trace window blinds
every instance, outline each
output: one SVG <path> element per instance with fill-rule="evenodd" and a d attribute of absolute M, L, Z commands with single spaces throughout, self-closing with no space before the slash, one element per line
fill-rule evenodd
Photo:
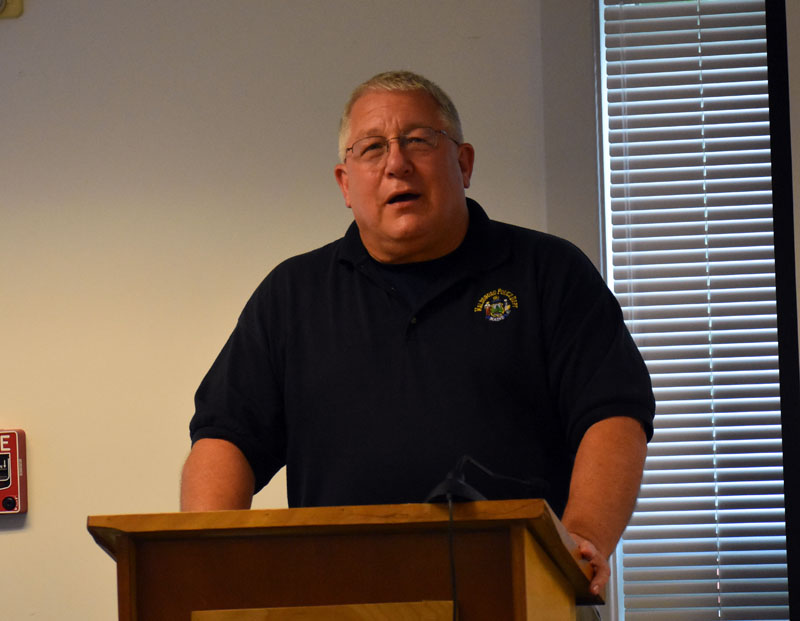
<path fill-rule="evenodd" d="M 629 327 L 650 369 L 657 401 L 656 433 L 650 446 L 640 498 L 618 554 L 621 573 L 619 619 L 632 620 L 789 619 L 788 606 L 771 191 L 764 0 L 605 0 L 601 5 L 604 36 L 604 113 L 608 279 L 621 304 Z"/>

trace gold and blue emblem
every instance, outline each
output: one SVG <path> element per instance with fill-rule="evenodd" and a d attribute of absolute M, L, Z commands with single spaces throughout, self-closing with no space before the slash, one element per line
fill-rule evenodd
<path fill-rule="evenodd" d="M 499 288 L 483 294 L 473 311 L 483 313 L 485 319 L 492 322 L 497 322 L 505 320 L 510 314 L 512 310 L 518 308 L 518 301 L 516 295 L 510 291 Z"/>

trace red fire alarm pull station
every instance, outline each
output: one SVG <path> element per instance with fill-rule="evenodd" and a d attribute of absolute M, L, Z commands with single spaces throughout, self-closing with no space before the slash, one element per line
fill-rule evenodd
<path fill-rule="evenodd" d="M 27 488 L 25 467 L 26 453 L 24 431 L 16 429 L 14 430 L 0 430 L 0 515 L 27 513 Z"/>

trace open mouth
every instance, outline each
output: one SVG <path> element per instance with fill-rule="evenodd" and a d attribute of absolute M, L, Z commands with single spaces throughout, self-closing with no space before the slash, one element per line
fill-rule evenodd
<path fill-rule="evenodd" d="M 415 193 L 401 193 L 390 198 L 387 202 L 387 204 L 392 204 L 411 201 L 418 199 L 420 195 Z"/>

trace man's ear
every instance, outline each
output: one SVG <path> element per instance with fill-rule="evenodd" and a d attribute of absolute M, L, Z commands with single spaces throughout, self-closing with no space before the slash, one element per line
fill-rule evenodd
<path fill-rule="evenodd" d="M 335 166 L 334 173 L 337 183 L 339 186 L 343 196 L 346 206 L 350 209 L 349 192 L 349 179 L 345 164 L 339 164 Z"/>
<path fill-rule="evenodd" d="M 474 157 L 475 155 L 473 146 L 468 143 L 463 143 L 458 146 L 458 160 L 463 182 L 464 189 L 469 188 L 474 162 Z"/>

